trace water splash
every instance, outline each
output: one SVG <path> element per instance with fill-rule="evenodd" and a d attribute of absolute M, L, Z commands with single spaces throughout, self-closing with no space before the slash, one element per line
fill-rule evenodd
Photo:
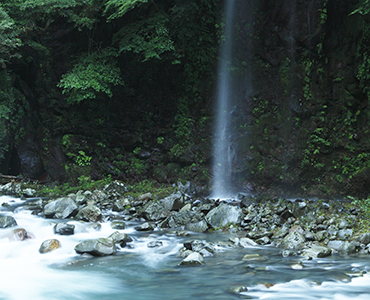
<path fill-rule="evenodd" d="M 233 24 L 235 8 L 235 0 L 225 1 L 226 16 L 224 34 L 225 39 L 221 51 L 221 55 L 218 69 L 217 96 L 215 131 L 214 144 L 214 152 L 213 171 L 214 175 L 213 180 L 213 188 L 212 197 L 217 198 L 224 198 L 229 196 L 232 182 L 232 162 L 235 153 L 230 139 L 231 133 L 231 115 L 232 99 L 231 76 L 230 68 L 233 46 Z"/>

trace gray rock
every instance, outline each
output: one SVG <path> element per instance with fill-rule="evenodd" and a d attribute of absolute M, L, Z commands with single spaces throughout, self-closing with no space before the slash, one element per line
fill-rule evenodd
<path fill-rule="evenodd" d="M 117 180 L 110 183 L 104 187 L 104 191 L 110 195 L 114 197 L 120 197 L 124 195 L 126 193 L 130 191 L 130 187 L 126 184 Z"/>
<path fill-rule="evenodd" d="M 94 239 L 86 240 L 82 242 L 75 246 L 75 251 L 80 254 L 88 253 L 94 256 L 105 256 L 114 254 L 116 250 L 114 241 L 110 238 L 97 238 L 99 239 Z"/>
<path fill-rule="evenodd" d="M 350 238 L 353 234 L 353 230 L 351 229 L 341 229 L 343 230 L 339 230 L 337 235 L 338 239 L 340 239 L 344 240 Z"/>
<path fill-rule="evenodd" d="M 113 203 L 113 211 L 115 211 L 120 212 L 125 210 L 126 208 L 127 207 L 131 205 L 131 199 L 127 197 L 123 198 L 121 198 L 117 200 Z"/>
<path fill-rule="evenodd" d="M 125 229 L 125 223 L 124 221 L 114 220 L 116 221 L 112 221 L 111 224 L 111 228 L 114 229 L 119 229 L 117 230 Z"/>
<path fill-rule="evenodd" d="M 266 236 L 264 237 L 262 237 L 256 240 L 257 244 L 261 245 L 265 245 L 270 243 L 270 239 Z"/>
<path fill-rule="evenodd" d="M 22 188 L 20 183 L 16 183 L 10 182 L 4 185 L 0 186 L 0 193 L 4 195 L 20 195 L 22 191 Z"/>
<path fill-rule="evenodd" d="M 136 229 L 134 230 L 141 231 L 152 231 L 156 228 L 153 225 L 147 222 L 145 223 L 144 223 L 138 226 L 134 227 Z"/>
<path fill-rule="evenodd" d="M 328 248 L 329 246 L 330 248 L 336 250 L 334 251 L 339 251 L 340 247 L 344 244 L 344 241 L 334 240 L 332 242 L 331 240 L 328 244 Z"/>
<path fill-rule="evenodd" d="M 150 193 L 144 193 L 146 194 L 142 194 L 137 197 L 137 200 L 140 201 L 147 201 L 152 200 L 152 194 Z"/>
<path fill-rule="evenodd" d="M 148 243 L 147 246 L 148 248 L 152 248 L 159 247 L 163 246 L 163 242 L 161 241 L 152 241 Z"/>
<path fill-rule="evenodd" d="M 36 191 L 36 190 L 29 188 L 25 188 L 27 189 L 23 189 L 22 192 L 24 196 L 29 197 L 35 197 L 37 192 Z"/>
<path fill-rule="evenodd" d="M 251 239 L 247 238 L 240 238 L 239 241 L 239 245 L 245 248 L 248 247 L 253 246 L 257 246 L 258 244 Z"/>
<path fill-rule="evenodd" d="M 76 216 L 76 219 L 85 221 L 90 222 L 96 222 L 101 220 L 102 218 L 102 213 L 100 209 L 97 206 L 93 205 L 90 204 L 80 210 Z"/>
<path fill-rule="evenodd" d="M 328 232 L 326 230 L 322 230 L 317 232 L 316 232 L 315 236 L 317 241 L 321 241 L 325 239 L 328 235 Z"/>
<path fill-rule="evenodd" d="M 355 245 L 350 242 L 346 241 L 339 247 L 338 253 L 339 252 L 341 254 L 346 254 L 344 255 L 352 254 L 356 252 L 356 248 Z"/>
<path fill-rule="evenodd" d="M 10 227 L 17 226 L 17 222 L 16 221 L 13 217 L 9 216 L 4 216 L 0 217 L 0 228 L 6 228 Z"/>
<path fill-rule="evenodd" d="M 341 229 L 345 229 L 349 227 L 349 224 L 347 220 L 341 219 L 338 224 L 338 228 Z"/>
<path fill-rule="evenodd" d="M 110 235 L 109 238 L 112 239 L 115 244 L 119 244 L 121 247 L 125 247 L 128 242 L 132 242 L 132 238 L 127 235 L 128 234 L 117 232 L 119 231 L 116 231 Z"/>
<path fill-rule="evenodd" d="M 165 208 L 164 204 L 156 201 L 151 201 L 146 204 L 140 210 L 138 214 L 139 216 L 143 216 L 146 220 L 152 221 L 156 221 L 164 219 L 170 215 L 169 209 Z"/>
<path fill-rule="evenodd" d="M 211 210 L 206 216 L 206 221 L 214 228 L 218 228 L 231 224 L 235 223 L 236 224 L 240 224 L 241 221 L 243 216 L 242 210 L 238 207 L 225 204 L 222 204 L 217 207 Z"/>
<path fill-rule="evenodd" d="M 196 252 L 194 252 L 189 255 L 183 260 L 181 261 L 179 265 L 203 265 L 205 264 L 204 259 L 202 255 Z"/>
<path fill-rule="evenodd" d="M 191 240 L 183 243 L 185 248 L 194 252 L 200 252 L 204 249 L 213 254 L 214 252 L 215 254 L 215 249 L 212 244 L 211 244 L 204 240 Z"/>
<path fill-rule="evenodd" d="M 83 193 L 83 191 L 79 190 L 81 191 L 78 191 L 75 198 L 75 202 L 79 205 L 83 205 L 86 204 L 87 200 L 87 198 Z"/>
<path fill-rule="evenodd" d="M 302 256 L 303 256 L 309 259 L 320 258 L 326 257 L 330 255 L 331 255 L 331 249 L 327 247 L 314 245 L 310 248 L 303 251 Z"/>
<path fill-rule="evenodd" d="M 77 213 L 78 209 L 78 207 L 75 202 L 71 199 L 67 198 L 61 198 L 47 204 L 44 208 L 44 213 L 45 217 L 49 218 L 53 218 L 64 219 L 73 216 Z"/>
<path fill-rule="evenodd" d="M 61 247 L 61 244 L 59 240 L 55 239 L 47 239 L 49 240 L 45 240 L 41 245 L 39 249 L 39 252 L 43 254 L 46 253 L 50 252 L 57 249 Z"/>
<path fill-rule="evenodd" d="M 74 233 L 75 225 L 66 223 L 57 223 L 53 228 L 55 234 L 64 235 L 73 235 Z"/>
<path fill-rule="evenodd" d="M 179 192 L 175 194 L 173 194 L 163 199 L 159 200 L 159 204 L 160 202 L 164 207 L 165 209 L 169 211 L 176 210 L 176 211 L 181 209 L 184 205 L 184 199 L 183 195 Z"/>
<path fill-rule="evenodd" d="M 202 220 L 201 221 L 192 223 L 189 223 L 185 225 L 185 229 L 193 232 L 197 232 L 199 233 L 204 232 L 208 229 L 208 225 L 206 221 Z"/>
<path fill-rule="evenodd" d="M 297 249 L 301 248 L 306 239 L 305 238 L 302 233 L 298 232 L 299 231 L 295 231 L 290 233 L 283 239 L 283 245 L 285 249 Z"/>
<path fill-rule="evenodd" d="M 244 286 L 240 286 L 238 287 L 233 287 L 229 289 L 229 292 L 235 294 L 241 294 L 239 293 L 244 292 L 248 291 L 248 288 Z"/>
<path fill-rule="evenodd" d="M 182 210 L 184 211 L 174 212 L 163 222 L 162 227 L 175 228 L 183 228 L 183 229 L 187 226 L 188 226 L 188 230 L 192 230 L 190 228 L 197 230 L 199 230 L 198 232 L 202 232 L 208 228 L 208 225 L 203 222 L 200 221 L 202 221 L 202 217 L 199 212 L 195 211 L 187 210 Z M 200 223 L 197 222 L 202 222 Z"/>
<path fill-rule="evenodd" d="M 370 233 L 367 232 L 359 236 L 358 240 L 361 244 L 365 244 L 366 245 L 370 243 Z"/>

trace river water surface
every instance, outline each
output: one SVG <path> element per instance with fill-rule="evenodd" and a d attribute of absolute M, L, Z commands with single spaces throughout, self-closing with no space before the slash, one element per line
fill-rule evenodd
<path fill-rule="evenodd" d="M 74 236 L 54 235 L 53 230 L 54 223 L 63 220 L 45 219 L 32 215 L 30 211 L 19 208 L 13 212 L 1 210 L 0 215 L 11 215 L 16 219 L 18 226 L 24 228 L 36 237 L 25 241 L 11 241 L 6 237 L 15 227 L 8 229 L 0 229 L 0 264 L 1 268 L 0 287 L 0 299 L 22 300 L 27 299 L 44 300 L 79 299 L 100 300 L 123 299 L 138 300 L 169 299 L 173 300 L 198 299 L 269 299 L 294 300 L 301 299 L 366 300 L 370 299 L 370 277 L 366 274 L 370 267 L 370 257 L 347 257 L 333 256 L 329 258 L 308 261 L 298 257 L 283 258 L 279 253 L 279 249 L 268 247 L 234 248 L 222 249 L 211 257 L 205 257 L 205 266 L 177 266 L 182 259 L 177 256 L 183 242 L 190 239 L 203 239 L 209 241 L 227 241 L 236 234 L 218 232 L 210 234 L 200 234 L 194 233 L 187 237 L 178 237 L 168 231 L 138 232 L 133 229 L 138 223 L 126 222 L 126 229 L 122 230 L 133 238 L 132 247 L 120 249 L 114 256 L 97 258 L 85 257 L 75 253 L 74 246 L 80 241 L 91 238 L 106 237 L 115 231 L 110 226 L 110 222 L 102 223 L 101 231 L 94 231 L 85 224 L 70 220 L 76 227 Z M 46 254 L 40 254 L 38 250 L 43 240 L 57 238 L 62 244 L 61 248 Z M 242 261 L 243 255 L 257 253 L 267 260 L 251 262 Z M 232 294 L 229 289 L 245 285 L 249 290 L 238 295 Z M 154 240 L 161 240 L 164 246 L 156 248 L 147 248 L 148 243 Z M 19 201 L 19 199 L 0 197 L 0 202 Z"/>

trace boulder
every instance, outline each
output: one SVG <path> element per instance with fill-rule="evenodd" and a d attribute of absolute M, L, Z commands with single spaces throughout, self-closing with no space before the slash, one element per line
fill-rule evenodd
<path fill-rule="evenodd" d="M 179 265 L 204 265 L 204 259 L 202 255 L 196 252 L 192 252 L 192 253 L 188 255 L 185 259 L 181 261 Z"/>
<path fill-rule="evenodd" d="M 183 228 L 183 230 L 187 224 L 191 227 L 190 223 L 196 223 L 201 221 L 202 219 L 201 215 L 197 212 L 196 212 L 189 210 L 182 210 L 184 211 L 174 212 L 163 222 L 162 227 L 175 228 Z M 192 227 L 196 228 L 196 224 Z M 203 224 L 198 224 L 201 225 Z M 208 224 L 207 227 L 208 229 Z"/>
<path fill-rule="evenodd" d="M 13 217 L 9 216 L 4 216 L 0 217 L 0 228 L 6 228 L 10 227 L 17 226 L 17 222 L 16 221 Z"/>
<path fill-rule="evenodd" d="M 282 242 L 284 248 L 287 249 L 297 249 L 302 247 L 306 239 L 305 238 L 302 233 L 298 232 L 300 231 L 295 231 L 290 233 L 286 236 L 285 237 Z"/>
<path fill-rule="evenodd" d="M 121 198 L 117 200 L 113 203 L 113 211 L 115 211 L 119 212 L 124 211 L 127 207 L 131 205 L 131 199 L 127 197 L 123 198 Z"/>
<path fill-rule="evenodd" d="M 61 244 L 59 240 L 55 239 L 47 239 L 49 240 L 45 240 L 41 245 L 39 249 L 39 252 L 42 254 L 50 252 L 61 247 Z"/>
<path fill-rule="evenodd" d="M 66 223 L 57 223 L 53 228 L 53 230 L 55 234 L 64 235 L 73 235 L 74 233 L 75 225 L 70 224 Z"/>
<path fill-rule="evenodd" d="M 198 222 L 195 222 L 189 223 L 185 225 L 185 229 L 193 232 L 197 232 L 199 233 L 204 232 L 208 229 L 208 225 L 206 221 L 202 220 Z"/>
<path fill-rule="evenodd" d="M 104 187 L 104 191 L 112 197 L 120 197 L 127 193 L 130 189 L 129 185 L 126 184 L 122 182 L 115 180 Z"/>
<path fill-rule="evenodd" d="M 258 244 L 251 239 L 247 238 L 240 238 L 239 240 L 239 244 L 240 246 L 245 248 L 248 247 L 253 246 L 257 246 Z"/>
<path fill-rule="evenodd" d="M 370 243 L 370 233 L 367 232 L 359 236 L 358 241 L 362 244 L 366 245 Z"/>
<path fill-rule="evenodd" d="M 100 209 L 97 206 L 93 205 L 90 204 L 80 210 L 76 216 L 76 220 L 77 219 L 90 222 L 96 222 L 101 220 L 102 218 L 102 213 Z"/>
<path fill-rule="evenodd" d="M 330 248 L 322 246 L 315 245 L 310 248 L 303 251 L 302 256 L 303 256 L 309 259 L 321 258 L 325 257 L 330 256 L 332 251 Z"/>
<path fill-rule="evenodd" d="M 138 226 L 135 227 L 134 226 L 135 230 L 140 231 L 152 231 L 156 228 L 153 225 L 147 222 L 148 223 L 144 223 Z"/>
<path fill-rule="evenodd" d="M 117 220 L 115 220 L 111 222 L 111 227 L 112 229 L 116 229 L 120 230 L 125 229 L 125 222 L 123 221 Z"/>
<path fill-rule="evenodd" d="M 71 199 L 66 197 L 67 198 L 61 198 L 51 202 L 47 204 L 44 208 L 44 213 L 45 217 L 49 218 L 53 218 L 64 219 L 73 216 L 75 216 L 78 210 L 78 207 L 75 202 Z"/>
<path fill-rule="evenodd" d="M 29 239 L 34 238 L 34 237 L 31 233 L 27 232 L 24 228 L 16 228 L 18 229 L 14 229 L 9 236 L 9 239 L 12 241 L 23 241 Z"/>
<path fill-rule="evenodd" d="M 119 231 L 116 231 L 110 235 L 109 238 L 113 240 L 114 243 L 120 245 L 122 248 L 125 247 L 128 242 L 132 242 L 132 238 L 128 236 L 128 235 L 124 233 L 120 233 Z"/>
<path fill-rule="evenodd" d="M 347 255 L 352 254 L 356 252 L 356 248 L 354 244 L 350 242 L 346 241 L 339 247 L 338 252 L 341 254 Z"/>
<path fill-rule="evenodd" d="M 185 244 L 183 244 L 185 248 L 194 252 L 200 252 L 204 249 L 208 251 L 210 253 L 215 253 L 215 249 L 212 244 L 211 244 L 204 240 L 191 240 L 189 241 L 183 243 Z"/>
<path fill-rule="evenodd" d="M 137 197 L 137 201 L 147 201 L 152 200 L 152 194 L 150 193 L 144 193 L 146 194 L 142 194 Z"/>
<path fill-rule="evenodd" d="M 179 192 L 178 192 L 158 201 L 158 202 L 162 204 L 165 209 L 169 211 L 175 210 L 177 211 L 181 209 L 184 205 L 185 204 L 184 202 L 185 200 L 183 195 Z"/>
<path fill-rule="evenodd" d="M 211 210 L 206 216 L 206 221 L 214 228 L 219 228 L 227 225 L 233 223 L 238 224 L 241 222 L 243 214 L 241 209 L 238 207 L 225 204 L 222 204 L 217 207 Z"/>
<path fill-rule="evenodd" d="M 146 220 L 151 221 L 156 221 L 164 219 L 169 216 L 170 213 L 169 210 L 165 208 L 164 204 L 156 201 L 151 201 L 142 207 L 143 208 L 139 211 L 138 215 L 144 217 Z"/>
<path fill-rule="evenodd" d="M 86 253 L 90 254 L 94 256 L 105 256 L 114 254 L 116 250 L 114 241 L 110 238 L 97 238 L 99 239 L 94 239 L 86 240 L 76 245 L 74 249 L 77 253 L 82 254 Z"/>
<path fill-rule="evenodd" d="M 22 185 L 19 183 L 10 182 L 4 185 L 0 186 L 0 193 L 4 195 L 20 195 L 22 191 Z"/>

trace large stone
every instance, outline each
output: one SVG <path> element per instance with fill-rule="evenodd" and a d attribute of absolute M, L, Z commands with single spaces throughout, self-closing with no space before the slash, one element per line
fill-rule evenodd
<path fill-rule="evenodd" d="M 120 230 L 125 229 L 125 222 L 120 220 L 115 220 L 111 222 L 111 227 L 112 229 L 116 229 Z"/>
<path fill-rule="evenodd" d="M 356 248 L 355 245 L 350 242 L 346 241 L 339 247 L 338 251 L 340 254 L 349 255 L 347 254 L 352 254 L 356 252 Z"/>
<path fill-rule="evenodd" d="M 245 248 L 246 247 L 257 246 L 258 244 L 251 239 L 247 238 L 240 238 L 239 240 L 239 244 L 240 246 Z"/>
<path fill-rule="evenodd" d="M 132 238 L 128 236 L 128 235 L 124 233 L 120 233 L 119 231 L 116 231 L 110 235 L 109 238 L 113 240 L 114 243 L 120 245 L 121 247 L 125 247 L 128 242 L 132 242 Z"/>
<path fill-rule="evenodd" d="M 171 228 L 183 228 L 183 230 L 187 224 L 189 226 L 188 231 L 190 227 L 191 227 L 196 230 L 197 224 L 191 225 L 189 224 L 193 223 L 197 223 L 199 222 L 203 219 L 202 218 L 198 212 L 196 212 L 189 210 L 185 210 L 177 212 L 173 212 L 170 217 L 168 217 L 162 225 Z M 203 224 L 198 224 L 198 225 L 203 226 L 205 225 Z M 198 229 L 201 230 L 200 226 Z M 208 224 L 207 227 L 208 229 Z"/>
<path fill-rule="evenodd" d="M 134 230 L 141 231 L 152 231 L 156 228 L 150 223 L 146 222 L 147 223 L 144 223 L 138 226 L 134 227 L 136 229 Z"/>
<path fill-rule="evenodd" d="M 47 239 L 49 240 L 45 240 L 41 245 L 39 249 L 39 252 L 43 254 L 46 253 L 50 252 L 61 247 L 61 244 L 59 240 L 55 239 Z"/>
<path fill-rule="evenodd" d="M 185 229 L 193 232 L 197 232 L 199 233 L 204 232 L 208 229 L 208 225 L 206 221 L 202 220 L 198 222 L 189 223 L 185 225 Z"/>
<path fill-rule="evenodd" d="M 74 233 L 75 225 L 66 223 L 57 223 L 53 228 L 55 234 L 64 235 L 73 235 Z"/>
<path fill-rule="evenodd" d="M 309 259 L 320 258 L 326 257 L 330 255 L 331 255 L 332 250 L 331 249 L 327 247 L 314 245 L 310 248 L 303 251 L 302 256 L 303 256 Z"/>
<path fill-rule="evenodd" d="M 24 228 L 16 228 L 18 229 L 14 229 L 9 236 L 9 240 L 14 241 L 23 241 L 29 239 L 34 238 L 34 237 L 31 233 L 27 232 Z"/>
<path fill-rule="evenodd" d="M 290 233 L 284 238 L 282 243 L 284 248 L 287 249 L 297 249 L 302 247 L 304 242 L 305 242 L 305 238 L 303 234 L 298 231 L 295 231 Z"/>
<path fill-rule="evenodd" d="M 238 224 L 241 222 L 243 214 L 242 215 L 242 210 L 238 207 L 225 204 L 222 204 L 217 207 L 211 210 L 206 216 L 206 221 L 214 228 L 219 228 L 225 226 L 229 224 Z"/>
<path fill-rule="evenodd" d="M 367 232 L 359 236 L 358 241 L 362 244 L 366 245 L 370 243 L 370 233 Z"/>
<path fill-rule="evenodd" d="M 166 209 L 163 204 L 155 201 L 150 201 L 139 211 L 139 215 L 144 217 L 146 220 L 153 221 L 157 221 L 165 218 L 170 214 L 169 210 Z"/>
<path fill-rule="evenodd" d="M 128 185 L 122 182 L 116 180 L 110 183 L 104 187 L 104 191 L 110 195 L 112 197 L 120 197 L 127 193 L 130 189 Z"/>
<path fill-rule="evenodd" d="M 101 220 L 102 218 L 102 213 L 100 209 L 97 206 L 93 205 L 87 205 L 87 206 L 81 209 L 76 216 L 76 220 L 77 219 L 90 222 L 96 222 Z"/>
<path fill-rule="evenodd" d="M 6 228 L 10 227 L 17 226 L 17 222 L 16 221 L 13 217 L 9 216 L 4 216 L 0 217 L 0 228 Z"/>
<path fill-rule="evenodd" d="M 94 239 L 86 240 L 82 242 L 75 246 L 75 251 L 80 254 L 88 253 L 94 256 L 105 256 L 114 254 L 116 250 L 114 241 L 110 238 L 97 238 L 99 239 Z"/>
<path fill-rule="evenodd" d="M 179 265 L 203 265 L 205 264 L 203 256 L 200 253 L 194 252 L 189 255 L 183 260 L 181 261 Z"/>
<path fill-rule="evenodd" d="M 159 200 L 159 203 L 161 203 L 165 209 L 169 211 L 176 210 L 176 211 L 181 209 L 184 205 L 184 199 L 183 195 L 179 192 L 175 194 L 173 194 L 161 200 Z"/>
<path fill-rule="evenodd" d="M 61 198 L 47 204 L 44 208 L 44 213 L 45 217 L 50 218 L 54 218 L 63 219 L 76 215 L 77 211 L 78 211 L 78 207 L 74 201 L 72 199 L 68 198 Z"/>

